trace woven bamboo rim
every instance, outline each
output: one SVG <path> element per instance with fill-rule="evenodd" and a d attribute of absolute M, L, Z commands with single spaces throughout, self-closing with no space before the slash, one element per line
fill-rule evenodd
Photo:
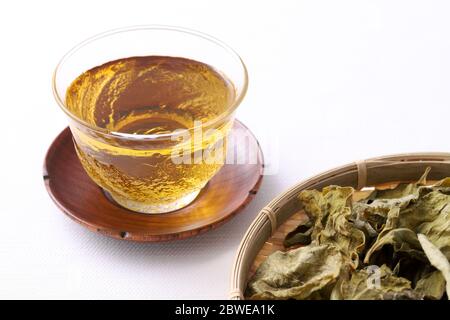
<path fill-rule="evenodd" d="M 299 183 L 277 197 L 264 207 L 249 227 L 240 244 L 235 260 L 231 277 L 230 299 L 235 300 L 244 299 L 244 293 L 250 268 L 256 256 L 264 244 L 271 236 L 285 221 L 299 210 L 296 198 L 300 191 L 307 189 L 321 189 L 326 186 L 331 185 L 351 186 L 358 190 L 367 187 L 394 182 L 410 182 L 418 179 L 428 166 L 432 169 L 429 175 L 429 180 L 440 180 L 450 175 L 450 153 L 410 153 L 374 158 L 345 165 L 318 175 Z"/>

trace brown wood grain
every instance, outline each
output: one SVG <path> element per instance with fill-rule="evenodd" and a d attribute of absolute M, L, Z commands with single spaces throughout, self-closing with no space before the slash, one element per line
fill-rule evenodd
<path fill-rule="evenodd" d="M 165 214 L 149 215 L 133 212 L 116 205 L 107 199 L 100 188 L 86 174 L 79 161 L 74 149 L 70 129 L 66 128 L 54 141 L 50 147 L 46 156 L 44 166 L 44 176 L 45 185 L 50 196 L 59 208 L 72 219 L 91 230 L 115 238 L 133 241 L 152 242 L 187 238 L 218 227 L 231 218 L 248 204 L 256 194 L 262 181 L 263 171 L 263 156 L 259 148 L 258 160 L 256 164 L 226 164 L 210 181 L 194 202 L 182 209 Z M 239 132 L 249 131 L 241 122 L 235 121 L 234 128 Z"/>

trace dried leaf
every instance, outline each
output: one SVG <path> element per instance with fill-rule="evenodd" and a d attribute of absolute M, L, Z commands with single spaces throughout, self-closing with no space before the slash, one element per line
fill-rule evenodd
<path fill-rule="evenodd" d="M 394 254 L 402 254 L 407 255 L 418 260 L 425 260 L 425 255 L 424 255 L 421 247 L 416 235 L 416 233 L 409 229 L 405 228 L 400 228 L 389 231 L 376 241 L 366 254 L 364 261 L 365 264 L 373 263 L 372 255 L 387 245 L 391 246 Z"/>
<path fill-rule="evenodd" d="M 312 221 L 312 231 L 308 231 L 311 235 L 311 239 L 312 243 L 321 244 L 329 243 L 340 249 L 343 254 L 347 257 L 354 268 L 357 268 L 359 261 L 359 254 L 361 254 L 365 244 L 365 234 L 351 221 L 352 215 L 352 197 L 354 192 L 354 188 L 346 187 L 330 186 L 323 189 L 322 193 L 315 191 L 305 191 L 300 193 L 299 198 Z M 290 233 L 288 243 L 292 245 L 298 243 L 291 241 L 295 236 L 295 231 Z M 299 237 L 305 234 L 300 234 Z"/>
<path fill-rule="evenodd" d="M 298 198 L 310 220 L 301 224 L 287 235 L 284 242 L 285 246 L 302 245 L 307 246 L 286 252 L 277 252 L 268 257 L 261 265 L 249 283 L 246 293 L 248 297 L 255 299 L 439 299 L 450 296 L 450 179 L 449 177 L 432 186 L 427 186 L 428 169 L 417 183 L 401 184 L 391 189 L 374 191 L 365 199 L 353 202 L 354 189 L 349 187 L 329 186 L 320 191 L 314 190 L 306 190 L 300 193 Z"/>
<path fill-rule="evenodd" d="M 381 300 L 418 299 L 423 299 L 423 294 L 416 292 L 412 290 L 410 281 L 404 278 L 395 276 L 392 272 L 385 264 L 380 267 L 376 266 L 369 266 L 353 273 L 350 279 L 342 282 L 334 287 L 331 297 L 332 299 L 347 300 Z"/>
<path fill-rule="evenodd" d="M 445 279 L 440 271 L 435 271 L 427 274 L 418 280 L 416 287 L 415 285 L 415 290 L 421 293 L 425 296 L 435 299 L 441 299 L 446 289 L 446 283 Z"/>
<path fill-rule="evenodd" d="M 450 264 L 446 256 L 429 240 L 428 240 L 426 236 L 422 234 L 418 234 L 418 238 L 422 246 L 424 251 L 430 262 L 433 266 L 441 272 L 446 282 L 446 286 L 447 296 L 450 301 Z"/>
<path fill-rule="evenodd" d="M 248 285 L 245 295 L 251 299 L 306 299 L 321 296 L 320 291 L 324 289 L 329 285 L 335 282 L 339 275 L 343 263 L 343 259 L 340 253 L 334 246 L 328 245 L 312 245 L 305 247 L 301 247 L 288 252 L 284 252 L 278 251 L 269 256 L 261 265 Z"/>
<path fill-rule="evenodd" d="M 311 221 L 309 220 L 299 225 L 292 231 L 287 234 L 284 240 L 284 246 L 286 247 L 290 247 L 296 245 L 307 245 L 311 243 L 311 237 L 313 229 L 313 225 Z"/>

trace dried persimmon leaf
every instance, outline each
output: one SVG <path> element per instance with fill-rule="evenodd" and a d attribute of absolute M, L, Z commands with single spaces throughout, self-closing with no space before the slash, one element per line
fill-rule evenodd
<path fill-rule="evenodd" d="M 427 257 L 432 265 L 441 272 L 446 282 L 446 286 L 447 296 L 450 301 L 450 264 L 446 256 L 423 234 L 418 234 L 418 238 L 423 249 Z"/>
<path fill-rule="evenodd" d="M 300 193 L 298 198 L 309 219 L 298 226 L 286 236 L 284 243 L 286 247 L 297 245 L 307 246 L 286 252 L 275 252 L 262 263 L 249 283 L 246 292 L 246 296 L 253 299 L 442 299 L 446 290 L 450 298 L 450 178 L 446 178 L 434 185 L 427 185 L 427 177 L 430 169 L 428 169 L 416 183 L 401 183 L 391 189 L 376 190 L 364 199 L 354 201 L 354 189 L 350 187 L 328 186 L 321 191 L 313 190 L 305 190 Z M 378 286 L 371 285 L 376 276 L 378 280 Z"/>
<path fill-rule="evenodd" d="M 331 295 L 332 299 L 347 300 L 381 300 L 412 299 L 423 299 L 423 294 L 412 290 L 410 281 L 404 278 L 395 276 L 391 270 L 385 265 L 379 266 L 370 266 L 352 273 L 350 279 L 343 281 L 338 285 L 336 285 Z"/>
<path fill-rule="evenodd" d="M 343 262 L 343 258 L 338 249 L 330 245 L 311 245 L 286 252 L 277 251 L 268 257 L 260 266 L 249 283 L 245 295 L 251 299 L 308 299 L 314 296 L 321 296 L 320 291 L 336 281 L 340 273 Z"/>

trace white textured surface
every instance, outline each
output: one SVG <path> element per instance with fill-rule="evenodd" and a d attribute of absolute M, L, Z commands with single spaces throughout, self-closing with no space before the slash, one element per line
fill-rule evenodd
<path fill-rule="evenodd" d="M 446 1 L 273 1 L 127 1 L 116 2 L 73 2 L 17 1 L 4 4 L 0 12 L 1 58 L 1 115 L 0 200 L 0 298 L 226 298 L 231 267 L 236 249 L 246 229 L 261 207 L 292 184 L 329 168 L 355 160 L 384 154 L 419 151 L 450 151 L 449 129 L 450 109 L 450 3 Z M 259 194 L 246 210 L 221 228 L 190 240 L 159 244 L 135 244 L 109 239 L 85 230 L 61 214 L 46 194 L 41 175 L 42 160 L 49 143 L 66 124 L 66 119 L 53 100 L 50 84 L 52 70 L 61 56 L 74 44 L 93 34 L 116 27 L 151 23 L 179 25 L 204 31 L 224 40 L 239 52 L 248 65 L 251 80 L 249 93 L 238 113 L 239 118 L 253 130 L 263 145 L 274 136 L 279 138 L 279 173 L 266 177 Z"/>

